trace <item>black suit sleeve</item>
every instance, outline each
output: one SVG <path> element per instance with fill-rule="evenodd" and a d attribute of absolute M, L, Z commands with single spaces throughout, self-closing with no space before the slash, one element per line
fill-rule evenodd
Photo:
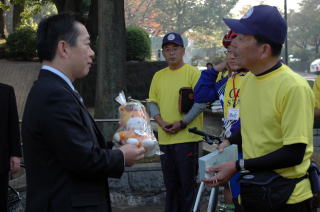
<path fill-rule="evenodd" d="M 45 113 L 49 116 L 44 118 L 43 130 L 45 137 L 44 142 L 49 142 L 47 144 L 61 164 L 63 164 L 64 168 L 79 175 L 92 178 L 120 177 L 124 170 L 124 158 L 123 153 L 119 150 L 110 150 L 102 148 L 100 146 L 95 135 L 92 135 L 84 118 L 80 106 L 74 98 L 71 93 L 56 92 L 51 94 L 48 100 Z"/>
<path fill-rule="evenodd" d="M 21 156 L 21 148 L 20 137 L 19 122 L 17 108 L 16 99 L 14 91 L 15 90 L 11 87 L 9 87 L 9 109 L 8 113 L 9 119 L 8 128 L 9 132 L 8 137 L 9 135 L 9 142 L 10 156 L 22 157 Z"/>

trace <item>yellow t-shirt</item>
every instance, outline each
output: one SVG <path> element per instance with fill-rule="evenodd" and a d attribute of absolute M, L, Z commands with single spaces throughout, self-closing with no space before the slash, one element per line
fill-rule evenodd
<path fill-rule="evenodd" d="M 228 71 L 223 71 L 225 72 L 219 72 L 217 78 L 216 77 L 216 82 L 220 81 L 222 79 L 227 76 L 228 76 Z"/>
<path fill-rule="evenodd" d="M 313 90 L 315 97 L 315 108 L 316 108 L 320 109 L 320 76 L 318 76 L 315 81 L 313 86 Z"/>
<path fill-rule="evenodd" d="M 241 72 L 237 73 L 233 73 L 233 74 L 228 80 L 226 84 L 224 95 L 224 118 L 228 118 L 228 110 L 229 108 L 233 108 L 234 102 L 235 104 L 235 108 L 241 108 L 239 107 L 240 97 L 240 90 L 243 80 L 248 72 Z M 236 98 L 235 99 L 235 94 L 238 97 Z"/>
<path fill-rule="evenodd" d="M 276 150 L 286 145 L 297 143 L 303 143 L 307 144 L 306 151 L 302 163 L 292 167 L 274 170 L 284 177 L 291 178 L 297 178 L 305 175 L 310 165 L 310 160 L 313 150 L 313 132 L 314 96 L 312 91 L 306 80 L 294 72 L 287 65 L 282 65 L 280 68 L 262 76 L 256 76 L 252 73 L 248 73 L 245 80 L 242 85 L 240 106 L 241 128 L 244 159 L 260 157 Z M 310 182 L 307 178 L 297 184 L 287 203 L 292 204 L 300 202 L 312 197 Z"/>
<path fill-rule="evenodd" d="M 183 114 L 179 112 L 178 104 L 179 98 L 179 92 L 180 88 L 185 87 L 190 87 L 194 88 L 200 76 L 200 71 L 196 68 L 190 65 L 186 64 L 180 68 L 176 70 L 172 70 L 168 67 L 161 70 L 155 73 L 152 80 L 149 92 L 149 97 L 148 102 L 154 102 L 158 105 L 162 119 L 168 123 L 172 123 L 183 119 Z M 163 131 L 161 127 L 158 127 L 158 132 L 159 144 L 164 145 L 182 143 L 189 142 L 200 141 L 202 137 L 188 132 L 188 128 L 196 127 L 201 130 L 202 129 L 203 117 L 201 113 L 190 123 L 188 125 L 186 129 L 182 130 L 175 134 L 169 134 Z"/>

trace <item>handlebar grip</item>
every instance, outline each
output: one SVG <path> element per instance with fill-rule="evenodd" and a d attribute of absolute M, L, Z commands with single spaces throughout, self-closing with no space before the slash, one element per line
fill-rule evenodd
<path fill-rule="evenodd" d="M 209 135 L 204 132 L 197 130 L 197 127 L 193 127 L 195 128 L 189 128 L 188 131 L 195 134 L 203 136 L 207 136 Z"/>
<path fill-rule="evenodd" d="M 207 142 L 208 142 L 208 139 L 207 138 L 214 140 L 217 140 L 218 142 L 218 144 L 222 142 L 222 139 L 221 138 L 216 136 L 210 135 L 202 131 L 196 129 L 198 128 L 196 127 L 192 128 L 189 128 L 188 131 L 190 132 L 204 137 Z"/>

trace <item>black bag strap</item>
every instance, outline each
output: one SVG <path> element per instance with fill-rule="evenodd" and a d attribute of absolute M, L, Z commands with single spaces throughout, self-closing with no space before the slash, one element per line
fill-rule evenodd
<path fill-rule="evenodd" d="M 301 177 L 297 178 L 285 178 L 283 177 L 279 174 L 273 171 L 261 171 L 259 172 L 251 172 L 241 175 L 238 181 L 240 183 L 260 185 L 266 185 L 270 183 L 272 181 L 278 178 L 283 178 L 284 180 L 288 180 L 296 182 L 294 183 L 296 184 L 303 180 L 303 179 L 307 178 L 308 175 L 307 174 Z"/>

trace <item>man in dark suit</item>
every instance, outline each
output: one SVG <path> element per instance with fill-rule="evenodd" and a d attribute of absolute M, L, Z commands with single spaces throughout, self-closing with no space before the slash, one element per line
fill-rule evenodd
<path fill-rule="evenodd" d="M 0 212 L 7 212 L 8 179 L 8 172 L 14 173 L 18 171 L 20 166 L 21 151 L 20 140 L 20 136 L 17 107 L 15 95 L 13 87 L 0 83 L 0 109 L 1 113 L 0 118 Z"/>
<path fill-rule="evenodd" d="M 25 108 L 22 126 L 22 138 L 24 145 L 24 155 L 27 177 L 27 195 L 26 212 L 70 212 L 74 211 L 99 212 L 106 212 L 111 211 L 107 177 L 121 177 L 125 165 L 130 166 L 143 157 L 144 149 L 133 145 L 125 145 L 116 150 L 107 149 L 102 136 L 89 113 L 83 104 L 82 99 L 74 88 L 72 82 L 87 75 L 91 66 L 94 53 L 90 47 L 90 38 L 85 26 L 78 21 L 72 16 L 65 14 L 48 17 L 40 22 L 37 35 L 37 48 L 39 57 L 43 65 L 38 79 L 34 84 L 29 94 Z"/>

